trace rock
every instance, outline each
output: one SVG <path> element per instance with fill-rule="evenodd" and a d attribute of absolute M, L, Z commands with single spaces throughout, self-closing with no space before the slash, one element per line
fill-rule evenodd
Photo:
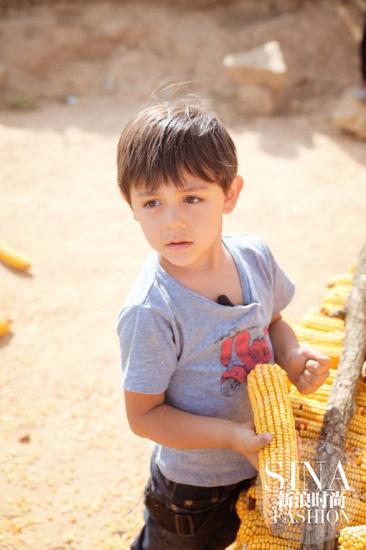
<path fill-rule="evenodd" d="M 280 46 L 277 41 L 271 41 L 255 49 L 245 52 L 225 56 L 223 63 L 229 75 L 238 83 L 244 85 L 248 85 L 264 86 L 271 89 L 276 92 L 281 92 L 285 88 L 287 77 L 287 68 L 285 64 Z"/>
<path fill-rule="evenodd" d="M 271 41 L 258 48 L 245 52 L 225 56 L 223 63 L 229 75 L 238 85 L 237 95 L 241 103 L 241 109 L 244 114 L 270 114 L 278 111 L 283 104 L 287 77 L 287 68 L 284 62 L 279 43 L 275 41 Z"/>
<path fill-rule="evenodd" d="M 366 102 L 357 100 L 355 96 L 355 88 L 348 88 L 344 92 L 334 110 L 332 116 L 333 124 L 342 130 L 350 133 L 362 140 L 366 140 Z"/>

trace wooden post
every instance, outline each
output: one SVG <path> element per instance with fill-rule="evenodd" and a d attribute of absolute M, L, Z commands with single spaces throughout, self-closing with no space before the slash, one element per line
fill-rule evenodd
<path fill-rule="evenodd" d="M 316 450 L 315 463 L 323 462 L 325 466 L 322 470 L 323 490 L 327 492 L 329 488 L 331 492 L 344 490 L 344 486 L 340 479 L 333 479 L 335 474 L 339 478 L 338 464 L 345 465 L 345 454 L 344 450 L 347 428 L 354 411 L 354 398 L 357 385 L 366 356 L 366 242 L 361 251 L 354 276 L 352 288 L 346 307 L 345 345 L 328 401 Z M 334 550 L 336 543 L 336 530 L 337 522 L 333 523 L 325 521 L 318 523 L 305 523 L 302 533 L 301 550 Z M 310 492 L 318 492 L 318 488 L 312 479 L 306 489 Z M 339 511 L 339 507 L 332 509 Z M 329 510 L 328 505 L 325 512 Z"/>

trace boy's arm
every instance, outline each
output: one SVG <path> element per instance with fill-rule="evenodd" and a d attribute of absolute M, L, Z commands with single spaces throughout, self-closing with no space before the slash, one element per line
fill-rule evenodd
<path fill-rule="evenodd" d="M 125 402 L 128 421 L 132 431 L 141 437 L 150 439 L 165 446 L 181 449 L 225 448 L 234 450 L 242 454 L 258 469 L 258 459 L 257 452 L 271 441 L 271 436 L 264 434 L 256 435 L 252 421 L 242 424 L 230 420 L 193 414 L 176 408 L 165 403 L 165 393 L 157 394 L 148 394 L 132 392 L 125 390 Z"/>
<path fill-rule="evenodd" d="M 306 345 L 299 346 L 296 336 L 290 325 L 283 320 L 281 315 L 277 314 L 272 319 L 269 328 L 269 332 L 275 357 L 275 361 L 286 370 L 289 379 L 297 388 L 301 393 L 306 394 L 312 393 L 323 384 L 329 374 L 329 365 L 330 361 L 328 357 L 317 350 Z"/>

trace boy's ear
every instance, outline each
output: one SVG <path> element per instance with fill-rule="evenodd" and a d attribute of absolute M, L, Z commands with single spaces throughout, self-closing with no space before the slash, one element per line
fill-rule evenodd
<path fill-rule="evenodd" d="M 244 185 L 244 179 L 240 176 L 236 176 L 233 180 L 230 187 L 226 192 L 225 195 L 223 213 L 231 213 L 235 207 L 241 191 Z"/>

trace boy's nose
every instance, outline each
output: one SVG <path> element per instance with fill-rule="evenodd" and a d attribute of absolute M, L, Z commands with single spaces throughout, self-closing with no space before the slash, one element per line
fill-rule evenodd
<path fill-rule="evenodd" d="M 186 223 L 183 216 L 182 215 L 181 211 L 177 208 L 171 208 L 173 209 L 169 209 L 166 213 L 165 222 L 166 228 L 175 228 L 182 227 L 182 228 L 186 227 Z"/>

